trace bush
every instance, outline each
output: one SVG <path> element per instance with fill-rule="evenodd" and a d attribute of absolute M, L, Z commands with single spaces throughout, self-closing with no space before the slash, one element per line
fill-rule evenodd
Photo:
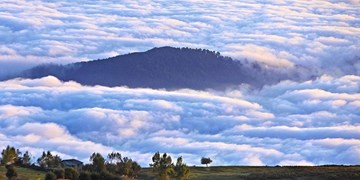
<path fill-rule="evenodd" d="M 65 177 L 66 179 L 77 180 L 79 176 L 79 174 L 77 170 L 73 168 L 68 168 L 70 167 L 66 168 L 65 169 Z"/>
<path fill-rule="evenodd" d="M 100 174 L 100 180 L 121 180 L 121 179 L 120 177 L 110 173 L 111 172 L 106 171 L 102 171 Z"/>
<path fill-rule="evenodd" d="M 64 169 L 56 169 L 54 170 L 54 174 L 55 174 L 57 178 L 64 178 L 65 177 L 65 173 Z"/>
<path fill-rule="evenodd" d="M 79 180 L 92 180 L 91 176 L 89 172 L 83 171 L 85 172 L 81 172 L 79 176 Z"/>
<path fill-rule="evenodd" d="M 47 174 L 46 172 L 45 180 L 56 180 L 56 175 L 52 172 L 48 172 Z"/>
<path fill-rule="evenodd" d="M 90 177 L 91 175 L 91 180 L 100 180 L 100 174 L 98 173 L 91 173 Z"/>

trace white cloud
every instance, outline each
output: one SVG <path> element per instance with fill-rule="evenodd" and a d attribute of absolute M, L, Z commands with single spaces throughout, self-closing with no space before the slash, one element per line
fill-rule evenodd
<path fill-rule="evenodd" d="M 360 45 L 359 13 L 360 5 L 358 0 L 346 1 L 294 1 L 290 0 L 276 1 L 236 1 L 210 0 L 202 2 L 192 0 L 166 1 L 141 0 L 137 1 L 65 1 L 59 2 L 12 0 L 0 1 L 0 76 L 22 70 L 28 67 L 46 62 L 67 63 L 108 57 L 130 52 L 147 50 L 155 46 L 185 46 L 215 50 L 236 58 L 246 58 L 251 61 L 260 61 L 268 66 L 295 69 L 300 65 L 314 69 L 315 75 L 322 75 L 316 79 L 304 82 L 285 81 L 253 92 L 243 87 L 222 92 L 185 90 L 172 91 L 118 87 L 111 88 L 98 86 L 94 87 L 82 86 L 75 82 L 62 82 L 51 76 L 33 80 L 16 79 L 0 83 L 0 149 L 9 144 L 39 155 L 42 150 L 51 150 L 65 157 L 75 157 L 86 161 L 93 151 L 104 153 L 117 150 L 137 160 L 143 165 L 148 165 L 151 155 L 157 151 L 167 152 L 173 155 L 182 155 L 188 164 L 198 164 L 202 156 L 212 156 L 215 165 L 277 165 L 356 164 L 359 160 L 360 77 L 359 49 Z"/>
<path fill-rule="evenodd" d="M 32 149 L 37 156 L 44 150 L 51 150 L 65 157 L 75 157 L 86 161 L 93 151 L 104 153 L 117 150 L 147 166 L 153 153 L 158 151 L 169 153 L 174 156 L 183 156 L 188 164 L 198 165 L 202 155 L 214 158 L 214 165 L 274 165 L 353 164 L 357 162 L 360 132 L 358 119 L 360 118 L 358 102 L 360 98 L 358 92 L 360 76 L 346 76 L 335 78 L 327 75 L 314 80 L 299 83 L 287 81 L 255 91 L 245 90 L 241 88 L 222 92 L 210 91 L 180 90 L 172 91 L 145 89 L 133 89 L 122 87 L 82 86 L 73 82 L 62 82 L 52 76 L 39 79 L 18 79 L 0 82 L 0 148 L 9 144 L 25 150 Z"/>
<path fill-rule="evenodd" d="M 272 67 L 289 68 L 294 66 L 294 64 L 287 59 L 286 58 L 287 54 L 279 52 L 278 54 L 274 54 L 273 50 L 270 49 L 265 47 L 251 44 L 247 44 L 243 45 L 242 44 L 238 45 L 232 44 L 228 44 L 230 45 L 227 45 L 230 51 L 231 52 L 225 52 L 224 54 L 228 56 L 233 57 L 237 59 L 247 59 L 251 61 L 257 61 L 265 64 Z"/>
<path fill-rule="evenodd" d="M 130 52 L 147 50 L 155 46 L 187 46 L 195 48 L 206 48 L 222 52 L 236 58 L 247 58 L 253 61 L 260 61 L 272 67 L 292 67 L 298 64 L 336 75 L 353 74 L 359 75 L 359 65 L 358 61 L 360 44 L 359 11 L 360 6 L 358 1 L 295 1 L 291 0 L 277 1 L 231 1 L 215 0 L 203 2 L 188 0 L 175 1 L 170 4 L 166 0 L 154 1 L 108 1 L 94 2 L 90 0 L 53 2 L 43 1 L 13 1 L 5 0 L 0 3 L 1 10 L 0 17 L 2 24 L 0 25 L 1 45 L 0 51 L 7 50 L 0 55 L 0 66 L 5 68 L 1 71 L 3 74 L 21 70 L 27 67 L 46 62 L 65 63 L 102 58 Z"/>

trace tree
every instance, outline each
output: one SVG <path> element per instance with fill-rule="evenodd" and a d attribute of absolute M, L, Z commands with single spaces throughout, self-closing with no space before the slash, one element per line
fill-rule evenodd
<path fill-rule="evenodd" d="M 40 167 L 45 168 L 47 165 L 46 160 L 47 162 L 47 158 L 48 158 L 46 153 L 45 152 L 44 150 L 41 157 L 37 159 L 37 161 L 40 166 Z"/>
<path fill-rule="evenodd" d="M 16 179 L 17 175 L 17 172 L 15 170 L 13 165 L 7 165 L 6 168 L 7 169 L 6 176 L 9 180 Z"/>
<path fill-rule="evenodd" d="M 118 163 L 121 162 L 122 158 L 120 153 L 118 152 L 113 152 L 109 153 L 107 157 L 106 168 L 109 172 L 114 173 L 119 173 L 119 168 L 117 166 Z"/>
<path fill-rule="evenodd" d="M 189 180 L 190 178 L 190 171 L 189 169 L 183 161 L 182 157 L 179 157 L 177 160 L 176 164 L 174 168 L 174 177 L 178 180 Z"/>
<path fill-rule="evenodd" d="M 173 174 L 174 171 L 171 157 L 169 156 L 165 153 L 161 156 L 159 152 L 156 152 L 152 158 L 153 163 L 149 165 L 151 166 L 149 167 L 153 167 L 153 171 L 156 172 L 159 180 L 169 180 L 169 175 Z"/>
<path fill-rule="evenodd" d="M 141 169 L 141 166 L 135 161 L 133 161 L 132 164 L 132 174 L 130 174 L 130 177 L 136 177 L 139 173 Z"/>
<path fill-rule="evenodd" d="M 73 168 L 69 167 L 67 168 L 65 168 L 65 177 L 66 179 L 77 180 L 79 176 L 79 174 L 77 170 Z"/>
<path fill-rule="evenodd" d="M 111 152 L 113 153 L 108 154 L 108 161 L 106 165 L 106 169 L 110 172 L 114 174 L 123 175 L 129 177 L 136 177 L 141 168 L 139 164 L 131 159 L 131 158 L 126 157 L 122 157 L 120 153 L 116 152 Z"/>
<path fill-rule="evenodd" d="M 118 162 L 117 165 L 119 169 L 119 173 L 120 175 L 124 175 L 129 177 L 133 177 L 137 176 L 137 175 L 141 168 L 139 164 L 131 159 L 127 157 L 123 157 L 125 158 L 122 158 L 121 162 Z"/>
<path fill-rule="evenodd" d="M 206 166 L 207 168 L 208 166 L 208 164 L 212 163 L 212 160 L 210 158 L 202 157 L 201 160 L 201 164 L 205 164 Z"/>
<path fill-rule="evenodd" d="M 106 169 L 105 166 L 105 160 L 103 156 L 99 153 L 93 153 L 90 158 L 91 163 L 92 161 L 92 166 L 93 170 L 97 172 L 101 172 L 105 170 Z"/>
<path fill-rule="evenodd" d="M 108 157 L 108 162 L 111 164 L 116 164 L 116 163 L 121 161 L 122 159 L 122 157 L 120 153 L 118 152 L 112 152 L 108 154 L 107 159 Z"/>
<path fill-rule="evenodd" d="M 44 151 L 41 157 L 37 159 L 38 164 L 43 168 L 60 168 L 62 163 L 61 162 L 61 158 L 57 155 L 53 156 L 50 151 L 48 151 L 45 153 Z"/>
<path fill-rule="evenodd" d="M 15 147 L 10 147 L 9 145 L 5 148 L 7 149 L 3 149 L 1 154 L 2 156 L 1 163 L 4 164 L 13 164 L 18 160 L 19 156 L 22 153 L 17 149 L 13 148 Z"/>
<path fill-rule="evenodd" d="M 20 160 L 20 164 L 24 166 L 30 166 L 31 160 L 31 159 L 30 155 L 28 151 L 26 151 L 23 155 L 19 160 Z"/>

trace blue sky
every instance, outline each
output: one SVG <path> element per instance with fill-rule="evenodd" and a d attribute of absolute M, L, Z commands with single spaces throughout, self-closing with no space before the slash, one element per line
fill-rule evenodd
<path fill-rule="evenodd" d="M 327 1 L 297 1 L 285 0 L 265 1 L 181 0 L 173 2 L 163 0 L 119 1 L 12 1 L 2 0 L 0 4 L 0 76 L 43 63 L 68 63 L 103 58 L 136 51 L 144 51 L 154 47 L 167 46 L 201 48 L 219 51 L 224 55 L 239 59 L 261 62 L 269 68 L 292 71 L 299 65 L 309 68 L 316 79 L 304 82 L 285 81 L 253 92 L 244 85 L 221 92 L 212 90 L 203 91 L 185 90 L 168 91 L 164 90 L 97 87 L 82 86 L 74 82 L 62 82 L 53 77 L 31 80 L 13 80 L 0 82 L 0 148 L 10 144 L 24 150 L 30 150 L 36 157 L 44 150 L 50 150 L 64 157 L 73 157 L 86 160 L 93 151 L 105 153 L 116 150 L 139 161 L 143 165 L 148 165 L 150 158 L 156 151 L 167 152 L 175 156 L 182 155 L 188 164 L 199 164 L 201 156 L 210 156 L 217 165 L 279 165 L 355 164 L 360 162 L 360 9 L 359 0 Z"/>

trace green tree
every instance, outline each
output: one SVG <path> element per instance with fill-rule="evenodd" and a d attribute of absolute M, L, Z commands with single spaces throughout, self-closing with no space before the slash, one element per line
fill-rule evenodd
<path fill-rule="evenodd" d="M 119 173 L 120 175 L 124 175 L 129 177 L 133 177 L 137 176 L 137 175 L 141 168 L 139 164 L 131 159 L 127 157 L 123 157 L 125 158 L 122 158 L 121 162 L 118 162 L 117 165 L 119 169 Z"/>
<path fill-rule="evenodd" d="M 41 157 L 37 159 L 38 164 L 43 168 L 60 168 L 62 163 L 60 162 L 62 161 L 60 157 L 57 155 L 53 156 L 50 151 L 46 151 L 48 152 L 43 152 Z"/>
<path fill-rule="evenodd" d="M 165 153 L 161 156 L 159 152 L 156 152 L 152 158 L 153 163 L 149 166 L 153 168 L 153 171 L 157 173 L 157 178 L 160 180 L 169 180 L 169 176 L 174 173 L 173 165 L 171 157 L 169 156 Z"/>
<path fill-rule="evenodd" d="M 180 180 L 189 180 L 190 178 L 190 171 L 189 169 L 183 161 L 182 157 L 179 157 L 177 160 L 176 164 L 174 168 L 174 175 L 175 179 Z"/>
<path fill-rule="evenodd" d="M 56 176 L 53 172 L 49 171 L 51 172 L 46 173 L 45 178 L 45 180 L 56 180 Z"/>
<path fill-rule="evenodd" d="M 79 174 L 77 170 L 73 168 L 69 167 L 67 168 L 65 168 L 65 177 L 66 179 L 77 180 L 79 176 Z"/>
<path fill-rule="evenodd" d="M 37 161 L 40 166 L 40 167 L 45 168 L 47 165 L 47 161 L 49 157 L 47 157 L 47 153 L 46 155 L 45 151 L 41 154 L 43 155 L 39 158 L 38 159 Z"/>
<path fill-rule="evenodd" d="M 4 164 L 12 164 L 16 162 L 18 160 L 19 156 L 22 153 L 17 149 L 13 148 L 15 147 L 10 147 L 9 145 L 4 149 L 3 149 L 1 154 L 2 156 L 1 163 Z"/>
<path fill-rule="evenodd" d="M 31 159 L 30 155 L 28 151 L 26 151 L 23 155 L 21 159 L 21 165 L 26 166 L 30 166 L 31 160 Z"/>
<path fill-rule="evenodd" d="M 6 177 L 10 180 L 16 179 L 17 175 L 17 171 L 16 173 L 15 169 L 13 165 L 7 165 L 6 167 L 7 171 L 6 173 Z"/>
<path fill-rule="evenodd" d="M 115 174 L 119 174 L 119 169 L 117 165 L 120 161 L 121 163 L 122 158 L 121 154 L 118 152 L 112 152 L 108 154 L 107 158 L 106 167 L 107 171 L 108 171 Z"/>
<path fill-rule="evenodd" d="M 90 158 L 91 163 L 92 161 L 92 166 L 93 170 L 97 172 L 101 172 L 105 170 L 106 170 L 105 164 L 105 160 L 103 156 L 99 153 L 93 153 Z"/>
<path fill-rule="evenodd" d="M 108 154 L 108 160 L 106 165 L 106 169 L 110 172 L 117 175 L 131 177 L 136 177 L 141 168 L 139 164 L 131 159 L 132 158 L 125 157 L 121 157 L 123 156 L 119 153 L 117 152 L 113 152 Z"/>
<path fill-rule="evenodd" d="M 108 163 L 112 164 L 116 164 L 116 163 L 121 161 L 122 159 L 122 157 L 120 153 L 118 152 L 112 152 L 110 153 L 109 153 L 107 157 L 108 159 Z"/>
<path fill-rule="evenodd" d="M 205 164 L 206 166 L 207 168 L 208 166 L 208 164 L 212 163 L 212 160 L 210 158 L 202 157 L 201 160 L 201 164 Z"/>
<path fill-rule="evenodd" d="M 132 164 L 132 173 L 128 175 L 131 177 L 137 177 L 137 176 L 139 173 L 141 169 L 141 166 L 135 161 L 133 161 Z"/>

